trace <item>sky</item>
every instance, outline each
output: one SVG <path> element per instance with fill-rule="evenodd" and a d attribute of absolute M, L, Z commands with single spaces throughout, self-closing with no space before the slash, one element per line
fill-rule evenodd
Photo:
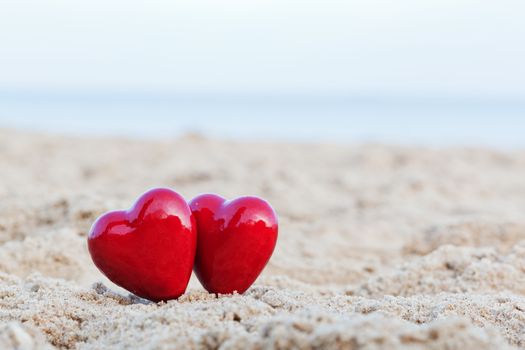
<path fill-rule="evenodd" d="M 175 135 L 194 130 L 223 137 L 278 138 L 307 140 L 366 141 L 430 144 L 469 144 L 525 148 L 525 2 L 521 0 L 480 1 L 462 0 L 316 0 L 178 0 L 127 0 L 1 0 L 0 5 L 0 126 L 62 132 L 154 137 Z"/>
<path fill-rule="evenodd" d="M 49 0 L 3 0 L 0 5 L 0 91 L 90 91 L 206 92 L 230 94 L 310 94 L 427 95 L 525 98 L 525 20 L 525 1 L 414 0 L 325 0 L 321 1 L 233 0 L 150 1 L 96 0 L 85 1 Z"/>

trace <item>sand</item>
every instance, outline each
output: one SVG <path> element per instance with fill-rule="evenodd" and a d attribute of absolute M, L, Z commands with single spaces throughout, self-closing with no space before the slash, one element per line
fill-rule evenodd
<path fill-rule="evenodd" d="M 369 144 L 361 145 L 304 144 L 227 141 L 189 135 L 174 140 L 158 141 L 70 137 L 4 130 L 0 134 L 0 349 L 219 349 L 292 349 L 525 349 L 525 151 L 502 152 L 486 149 L 462 148 L 434 149 Z M 186 294 L 177 300 L 156 304 L 140 299 L 113 285 L 93 266 L 86 248 L 86 235 L 93 220 L 106 210 L 126 208 L 147 188 L 167 185 L 189 199 L 202 192 L 214 192 L 230 198 L 246 194 L 262 196 L 272 203 L 280 218 L 280 233 L 275 253 L 262 275 L 244 295 L 210 295 L 192 278 Z"/>

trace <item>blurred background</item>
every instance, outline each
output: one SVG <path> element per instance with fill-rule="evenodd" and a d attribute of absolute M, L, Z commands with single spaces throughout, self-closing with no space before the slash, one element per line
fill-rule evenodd
<path fill-rule="evenodd" d="M 0 6 L 0 126 L 85 135 L 113 135 L 151 138 L 176 136 L 190 131 L 218 137 L 326 142 L 380 142 L 437 146 L 464 145 L 510 148 L 525 148 L 525 2 L 505 0 L 496 2 L 458 0 L 400 1 L 377 0 L 273 1 L 236 0 L 148 1 L 56 1 L 3 0 Z"/>

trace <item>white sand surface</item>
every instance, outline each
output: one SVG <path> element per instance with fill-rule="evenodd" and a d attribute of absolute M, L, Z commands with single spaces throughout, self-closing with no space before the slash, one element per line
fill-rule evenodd
<path fill-rule="evenodd" d="M 215 140 L 193 135 L 166 141 L 154 141 L 99 138 L 80 138 L 0 130 L 0 349 L 194 349 L 295 349 L 525 349 L 525 150 L 503 153 L 487 149 L 452 148 L 439 150 L 397 146 L 270 143 Z M 128 208 L 143 191 L 156 186 L 170 187 L 189 199 L 202 192 L 214 192 L 230 198 L 242 195 L 260 195 L 272 203 L 280 218 L 280 233 L 275 253 L 262 275 L 244 295 L 217 296 L 206 293 L 193 276 L 186 294 L 177 300 L 156 304 L 133 297 L 107 280 L 93 265 L 86 248 L 86 235 L 93 220 L 107 210 Z"/>

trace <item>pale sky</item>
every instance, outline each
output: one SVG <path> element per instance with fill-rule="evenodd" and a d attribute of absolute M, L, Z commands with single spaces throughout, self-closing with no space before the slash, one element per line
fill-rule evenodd
<path fill-rule="evenodd" d="M 504 96 L 525 97 L 525 5 L 524 1 L 375 0 L 320 0 L 316 1 L 250 0 L 131 1 L 117 0 L 62 1 L 54 0 L 3 0 L 0 4 L 0 89 L 79 89 L 184 91 L 253 92 L 293 93 L 310 92 L 327 94 L 336 93 L 434 94 L 470 96 Z"/>

